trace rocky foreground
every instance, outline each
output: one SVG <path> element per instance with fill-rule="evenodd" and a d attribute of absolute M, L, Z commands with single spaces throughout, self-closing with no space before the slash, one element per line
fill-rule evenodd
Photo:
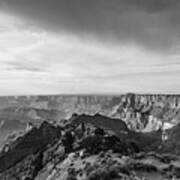
<path fill-rule="evenodd" d="M 27 132 L 9 143 L 5 145 L 0 155 L 0 179 L 3 180 L 139 180 L 156 180 L 180 179 L 180 145 L 179 141 L 180 137 L 180 125 L 177 125 L 167 131 L 168 138 L 164 141 L 162 141 L 162 134 L 161 130 L 146 133 L 133 131 L 128 128 L 125 122 L 118 119 L 113 119 L 97 114 L 93 116 L 87 115 L 73 115 L 66 124 L 60 125 L 44 122 L 39 126 L 31 129 Z"/>

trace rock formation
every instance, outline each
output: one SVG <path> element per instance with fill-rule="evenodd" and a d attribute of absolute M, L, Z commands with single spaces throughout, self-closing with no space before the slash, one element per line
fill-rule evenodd
<path fill-rule="evenodd" d="M 180 145 L 178 140 L 180 137 L 180 127 L 179 125 L 167 130 L 168 136 L 167 141 L 163 142 L 161 139 L 162 131 L 160 130 L 146 133 L 133 131 L 127 127 L 126 123 L 119 119 L 112 119 L 100 114 L 92 116 L 83 114 L 85 115 L 77 115 L 70 119 L 68 123 L 62 126 L 53 125 L 47 122 L 43 122 L 39 127 L 35 127 L 13 142 L 9 144 L 9 149 L 5 152 L 1 152 L 0 157 L 0 179 L 3 180 L 60 180 L 115 180 L 119 179 L 126 180 L 141 180 L 145 178 L 150 180 L 153 179 L 166 180 L 174 178 L 180 178 L 180 168 L 179 163 Z"/>

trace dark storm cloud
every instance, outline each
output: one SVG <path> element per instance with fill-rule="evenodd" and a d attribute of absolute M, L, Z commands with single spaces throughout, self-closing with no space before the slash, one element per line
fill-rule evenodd
<path fill-rule="evenodd" d="M 179 17 L 180 15 L 180 4 L 179 0 L 5 0 L 6 8 L 13 13 L 19 14 L 24 18 L 28 18 L 37 23 L 41 27 L 57 32 L 62 31 L 68 33 L 76 34 L 84 38 L 95 38 L 104 42 L 129 43 L 133 43 L 155 50 L 168 51 L 179 41 L 180 27 Z"/>

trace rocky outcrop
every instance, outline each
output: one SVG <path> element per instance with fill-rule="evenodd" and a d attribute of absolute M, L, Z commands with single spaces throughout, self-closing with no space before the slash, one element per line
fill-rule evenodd
<path fill-rule="evenodd" d="M 1 153 L 0 158 L 0 172 L 2 172 L 10 168 L 20 161 L 22 160 L 29 155 L 36 153 L 39 151 L 43 150 L 48 144 L 50 144 L 54 143 L 56 139 L 60 137 L 60 129 L 58 128 L 56 128 L 50 124 L 46 122 L 45 122 L 38 128 L 34 128 L 26 134 L 23 136 L 17 139 L 16 141 L 9 145 L 9 148 L 7 152 L 3 153 Z"/>
<path fill-rule="evenodd" d="M 156 178 L 166 180 L 171 179 L 173 176 L 179 178 L 179 166 L 180 160 L 178 156 L 180 153 L 180 147 L 178 142 L 180 129 L 180 125 L 168 130 L 168 140 L 162 142 L 161 137 L 162 131 L 145 133 L 132 131 L 128 129 L 126 123 L 125 123 L 119 119 L 112 119 L 99 114 L 93 116 L 83 115 L 74 115 L 67 124 L 61 127 L 44 122 L 39 127 L 31 129 L 31 130 L 11 143 L 7 152 L 1 153 L 0 158 L 0 179 L 4 180 L 8 179 L 13 180 L 70 180 L 112 180 L 119 179 L 128 180 L 143 179 L 144 176 L 148 179 Z"/>
<path fill-rule="evenodd" d="M 110 118 L 102 115 L 100 114 L 95 114 L 94 116 L 88 115 L 76 115 L 78 116 L 74 118 L 72 123 L 89 123 L 101 128 L 108 131 L 108 130 L 111 131 L 118 133 L 116 134 L 123 133 L 127 133 L 129 130 L 125 122 L 119 119 Z"/>

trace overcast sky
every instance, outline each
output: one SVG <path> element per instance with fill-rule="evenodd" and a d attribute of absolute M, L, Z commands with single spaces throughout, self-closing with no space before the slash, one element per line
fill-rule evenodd
<path fill-rule="evenodd" d="M 142 93 L 180 93 L 180 0 L 0 0 L 0 95 L 41 94 L 78 94 L 83 93 L 87 94 L 96 93 L 98 94 L 111 93 L 137 92 Z"/>

